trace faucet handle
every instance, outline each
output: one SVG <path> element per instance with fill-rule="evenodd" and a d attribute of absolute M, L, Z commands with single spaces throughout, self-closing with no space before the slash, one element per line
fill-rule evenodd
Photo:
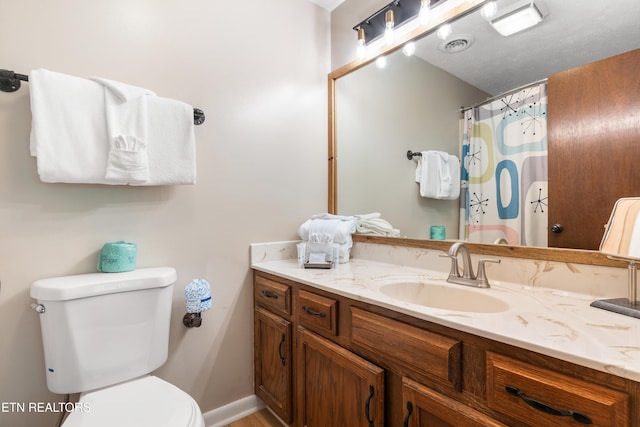
<path fill-rule="evenodd" d="M 478 286 L 486 288 L 490 287 L 489 281 L 486 275 L 485 263 L 489 262 L 494 263 L 499 263 L 502 261 L 498 259 L 480 259 L 478 263 L 477 280 Z"/>

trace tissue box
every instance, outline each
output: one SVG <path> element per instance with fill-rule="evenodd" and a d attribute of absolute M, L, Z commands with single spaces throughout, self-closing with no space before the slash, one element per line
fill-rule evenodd
<path fill-rule="evenodd" d="M 122 241 L 105 243 L 101 251 L 97 267 L 98 271 L 107 273 L 132 271 L 136 269 L 137 248 L 136 244 Z"/>

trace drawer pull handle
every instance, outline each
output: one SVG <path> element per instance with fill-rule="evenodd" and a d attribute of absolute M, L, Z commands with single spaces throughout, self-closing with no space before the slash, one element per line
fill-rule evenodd
<path fill-rule="evenodd" d="M 575 411 L 558 409 L 541 402 L 528 397 L 524 392 L 513 386 L 508 385 L 504 388 L 508 393 L 521 398 L 528 404 L 534 408 L 541 411 L 554 416 L 571 416 L 576 421 L 583 424 L 592 424 L 592 420 L 586 415 Z"/>
<path fill-rule="evenodd" d="M 369 427 L 374 427 L 374 421 L 370 416 L 370 403 L 374 395 L 374 386 L 370 384 L 369 389 L 370 393 L 366 401 L 365 406 L 365 414 Z"/>
<path fill-rule="evenodd" d="M 274 299 L 278 299 L 278 295 L 275 293 L 271 292 L 267 290 L 262 290 L 261 292 L 264 297 Z"/>
<path fill-rule="evenodd" d="M 281 337 L 281 340 L 278 347 L 278 354 L 281 360 L 282 366 L 285 366 L 286 362 L 286 360 L 283 353 L 283 348 L 285 341 L 285 334 L 283 333 Z"/>
<path fill-rule="evenodd" d="M 413 411 L 413 405 L 411 401 L 408 401 L 407 404 L 407 412 L 403 422 L 403 427 L 408 427 L 409 425 L 409 423 L 410 417 Z"/>
<path fill-rule="evenodd" d="M 318 316 L 322 318 L 326 317 L 326 314 L 322 312 L 315 311 L 310 309 L 306 306 L 303 306 L 302 309 L 308 314 L 312 316 Z"/>

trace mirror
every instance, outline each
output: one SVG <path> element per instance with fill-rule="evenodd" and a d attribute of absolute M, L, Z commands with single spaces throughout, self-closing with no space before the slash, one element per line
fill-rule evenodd
<path fill-rule="evenodd" d="M 605 254 L 613 257 L 636 260 L 640 260 L 640 198 L 624 198 L 617 201 L 610 216 L 602 242 L 600 246 L 600 251 Z"/>
<path fill-rule="evenodd" d="M 480 15 L 479 8 L 483 2 L 477 1 L 465 8 L 453 11 L 461 18 L 452 21 L 454 34 L 471 36 L 472 47 L 462 52 L 446 53 L 439 49 L 442 42 L 431 32 L 410 36 L 419 38 L 416 57 L 405 58 L 398 49 L 389 56 L 386 70 L 377 70 L 371 59 L 353 63 L 329 75 L 333 92 L 330 133 L 330 190 L 329 211 L 337 213 L 356 213 L 379 212 L 407 237 L 413 239 L 429 239 L 429 225 L 447 225 L 447 238 L 457 238 L 459 210 L 457 202 L 420 199 L 415 185 L 410 181 L 416 165 L 404 157 L 407 150 L 434 149 L 455 152 L 459 144 L 458 135 L 459 107 L 472 105 L 492 96 L 546 77 L 557 72 L 640 47 L 640 27 L 633 21 L 640 11 L 637 2 L 630 0 L 597 4 L 578 0 L 543 0 L 550 12 L 543 22 L 535 27 L 510 37 L 499 36 Z M 421 93 L 412 75 L 418 75 L 417 68 L 427 69 L 432 73 L 446 73 L 448 80 L 434 89 L 448 87 L 443 92 L 456 95 L 444 97 L 442 93 L 434 92 Z M 352 83 L 369 87 L 368 99 L 351 99 Z M 349 154 L 343 154 L 342 147 L 354 143 L 348 138 L 356 133 L 361 146 Z M 390 143 L 383 147 L 373 147 L 371 135 L 382 135 Z M 414 102 L 410 112 L 401 109 L 403 99 Z M 363 179 L 365 166 L 377 172 L 372 177 Z M 419 120 L 411 120 L 414 111 L 418 111 Z M 369 204 L 355 205 L 360 197 Z M 455 92 L 451 86 L 457 81 L 461 84 Z M 499 0 L 499 7 L 514 1 Z M 386 113 L 382 110 L 385 103 L 391 107 Z M 414 106 L 421 103 L 424 109 L 420 111 Z M 387 54 L 394 49 L 390 48 L 380 53 Z M 444 14 L 442 21 L 452 18 Z M 437 103 L 425 106 L 428 101 Z M 395 86 L 400 82 L 404 87 Z"/>
<path fill-rule="evenodd" d="M 600 246 L 600 252 L 614 258 L 622 259 L 629 262 L 628 289 L 628 294 L 626 298 L 618 298 L 597 300 L 591 303 L 591 306 L 633 317 L 640 318 L 640 303 L 637 298 L 637 261 L 640 261 L 640 198 L 621 198 L 615 203 Z"/>

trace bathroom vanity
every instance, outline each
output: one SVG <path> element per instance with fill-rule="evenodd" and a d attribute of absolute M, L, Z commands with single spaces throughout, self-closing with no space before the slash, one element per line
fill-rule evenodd
<path fill-rule="evenodd" d="M 296 426 L 411 426 L 434 425 L 471 426 L 555 426 L 563 425 L 640 426 L 640 365 L 636 356 L 640 348 L 640 321 L 589 307 L 591 297 L 565 291 L 494 281 L 490 289 L 476 289 L 445 283 L 446 273 L 358 258 L 333 270 L 307 270 L 299 268 L 293 259 L 268 260 L 254 258 L 255 342 L 255 392 L 283 421 Z M 433 292 L 424 301 L 424 292 Z"/>

